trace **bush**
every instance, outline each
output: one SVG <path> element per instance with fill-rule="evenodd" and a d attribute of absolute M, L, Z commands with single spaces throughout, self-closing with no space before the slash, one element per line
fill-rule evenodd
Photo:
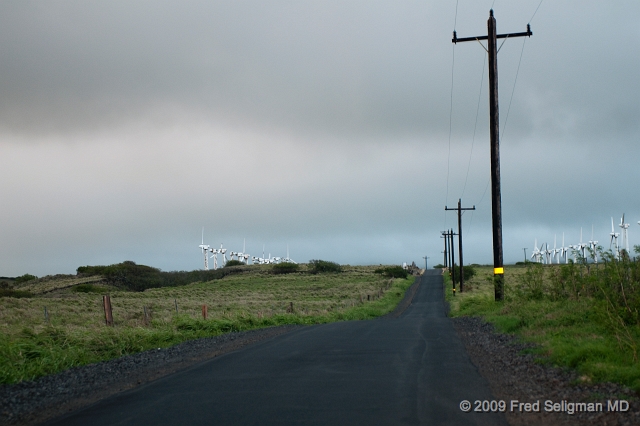
<path fill-rule="evenodd" d="M 433 269 L 443 269 L 444 267 L 444 265 L 442 264 L 438 264 L 434 266 L 433 265 Z"/>
<path fill-rule="evenodd" d="M 469 265 L 465 266 L 463 266 L 464 281 L 469 281 L 472 277 L 476 275 L 476 272 L 473 266 Z M 459 283 L 459 267 L 458 265 L 454 265 L 455 269 L 455 284 Z"/>
<path fill-rule="evenodd" d="M 299 265 L 295 263 L 285 262 L 282 263 L 274 264 L 272 268 L 272 272 L 275 274 L 284 274 L 296 272 L 299 270 Z"/>
<path fill-rule="evenodd" d="M 25 274 L 21 276 L 16 278 L 15 281 L 16 284 L 25 282 L 37 279 L 37 277 L 33 275 L 27 274 Z"/>
<path fill-rule="evenodd" d="M 238 260 L 232 259 L 234 260 L 230 260 L 225 263 L 224 267 L 228 267 L 235 266 L 245 265 L 245 263 Z"/>
<path fill-rule="evenodd" d="M 400 266 L 391 266 L 393 267 L 379 268 L 373 272 L 381 274 L 389 278 L 401 278 L 406 279 L 409 274 L 407 270 L 404 269 Z"/>
<path fill-rule="evenodd" d="M 341 266 L 337 263 L 328 261 L 320 260 L 309 260 L 309 271 L 314 274 L 321 273 L 330 273 L 332 272 L 337 273 L 342 272 Z"/>
<path fill-rule="evenodd" d="M 104 292 L 104 289 L 100 287 L 97 287 L 91 284 L 82 284 L 72 287 L 72 291 L 82 293 L 100 293 Z"/>
<path fill-rule="evenodd" d="M 33 294 L 27 291 L 15 290 L 10 289 L 6 288 L 0 288 L 0 298 L 3 297 L 25 298 L 28 298 L 33 297 Z"/>

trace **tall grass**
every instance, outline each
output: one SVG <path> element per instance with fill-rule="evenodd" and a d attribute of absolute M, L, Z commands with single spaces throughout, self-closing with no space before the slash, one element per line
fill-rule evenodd
<path fill-rule="evenodd" d="M 546 265 L 530 263 L 522 267 L 505 267 L 505 302 L 494 302 L 491 268 L 485 268 L 469 282 L 468 291 L 447 298 L 451 300 L 452 315 L 478 315 L 495 324 L 500 331 L 517 334 L 540 345 L 538 353 L 543 361 L 576 369 L 585 381 L 613 381 L 627 385 L 640 392 L 640 364 L 638 360 L 640 337 L 640 259 L 624 255 L 618 260 L 612 253 L 598 249 L 599 264 L 587 263 L 586 259 L 577 256 L 577 261 L 564 265 Z"/>

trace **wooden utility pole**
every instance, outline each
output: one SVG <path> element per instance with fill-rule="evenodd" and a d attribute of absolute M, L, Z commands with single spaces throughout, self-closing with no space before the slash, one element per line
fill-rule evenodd
<path fill-rule="evenodd" d="M 455 290 L 455 255 L 454 236 L 458 234 L 455 234 L 452 228 L 448 233 L 450 240 L 450 247 L 449 245 L 450 251 L 450 267 L 451 275 L 453 286 L 454 292 Z"/>
<path fill-rule="evenodd" d="M 458 214 L 458 235 L 459 251 L 459 255 L 460 263 L 459 268 L 460 292 L 463 292 L 463 284 L 464 280 L 463 267 L 462 228 L 461 221 L 462 211 L 469 210 L 475 210 L 475 205 L 471 208 L 461 208 L 461 199 L 459 199 L 457 208 L 449 208 L 445 206 L 445 211 L 452 210 L 457 210 Z"/>
<path fill-rule="evenodd" d="M 428 256 L 424 256 L 423 258 L 425 261 L 425 273 L 428 268 L 428 261 L 429 257 Z"/>
<path fill-rule="evenodd" d="M 498 35 L 496 31 L 496 22 L 491 8 L 488 23 L 488 36 L 458 38 L 455 30 L 453 34 L 452 43 L 471 41 L 487 40 L 487 50 L 489 58 L 489 86 L 490 108 L 491 169 L 492 205 L 493 246 L 494 268 L 494 283 L 495 301 L 503 301 L 504 293 L 504 273 L 502 239 L 501 196 L 499 148 L 499 123 L 498 90 L 497 39 L 519 37 L 532 35 L 529 24 L 527 24 L 527 32 L 504 34 Z"/>
<path fill-rule="evenodd" d="M 448 232 L 446 231 L 442 231 L 441 234 L 441 238 L 445 239 L 444 240 L 444 267 L 448 269 L 448 260 L 449 256 L 448 251 Z"/>

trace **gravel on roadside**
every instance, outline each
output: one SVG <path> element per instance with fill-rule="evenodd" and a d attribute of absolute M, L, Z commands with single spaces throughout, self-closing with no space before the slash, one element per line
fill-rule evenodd
<path fill-rule="evenodd" d="M 534 355 L 521 353 L 527 349 L 532 349 L 534 345 L 521 342 L 516 336 L 497 333 L 493 326 L 476 317 L 460 317 L 452 319 L 456 331 L 463 342 L 471 360 L 477 367 L 482 376 L 487 379 L 495 397 L 507 403 L 506 418 L 511 425 L 583 425 L 587 424 L 604 425 L 640 425 L 640 403 L 635 392 L 623 386 L 611 383 L 590 384 L 584 381 L 575 372 L 538 363 Z M 562 404 L 562 400 L 568 403 L 603 403 L 603 412 L 546 412 L 544 403 L 548 400 Z M 540 412 L 509 412 L 511 399 L 530 404 L 540 400 Z M 607 412 L 607 402 L 622 399 L 629 401 L 629 409 L 625 412 Z"/>

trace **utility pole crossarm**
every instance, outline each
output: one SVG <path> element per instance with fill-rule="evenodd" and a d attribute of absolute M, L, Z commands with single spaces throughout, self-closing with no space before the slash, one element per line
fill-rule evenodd
<path fill-rule="evenodd" d="M 514 33 L 504 34 L 500 34 L 496 35 L 496 39 L 519 37 L 532 36 L 533 34 L 530 28 L 530 24 L 527 24 L 527 31 L 525 32 Z M 476 41 L 484 40 L 488 40 L 488 35 L 482 36 L 472 37 L 458 38 L 456 31 L 453 31 L 453 37 L 452 41 L 455 45 L 459 42 Z"/>

